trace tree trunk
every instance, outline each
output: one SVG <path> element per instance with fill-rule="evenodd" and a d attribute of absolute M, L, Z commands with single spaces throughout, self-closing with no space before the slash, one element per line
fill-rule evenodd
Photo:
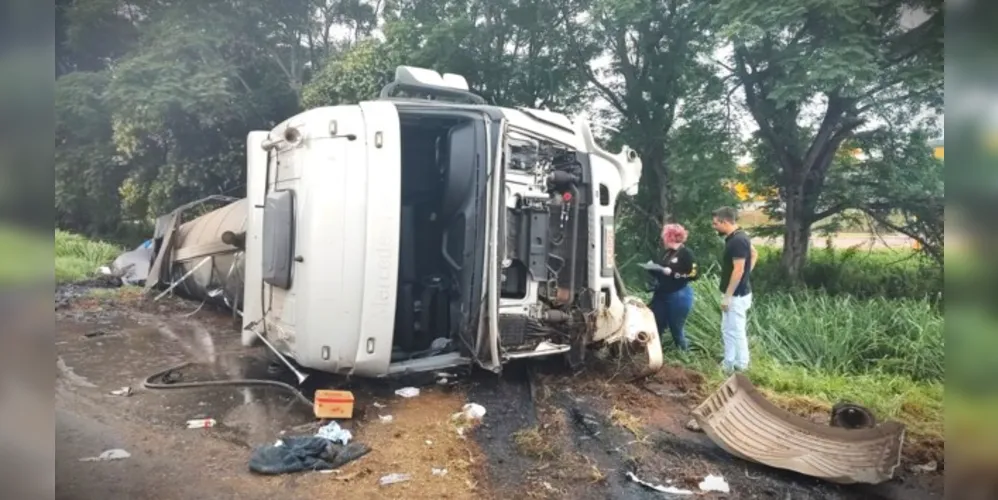
<path fill-rule="evenodd" d="M 781 265 L 782 270 L 791 282 L 799 282 L 803 268 L 805 264 L 809 247 L 811 232 L 811 224 L 809 215 L 806 209 L 805 197 L 802 189 L 793 189 L 787 198 L 786 203 L 785 227 Z"/>
<path fill-rule="evenodd" d="M 642 177 L 638 187 L 641 192 L 648 193 L 647 197 L 641 196 L 651 205 L 644 207 L 656 218 L 655 222 L 659 227 L 669 221 L 671 208 L 669 202 L 670 198 L 668 176 L 665 163 L 665 154 L 663 145 L 656 140 L 646 148 L 642 157 Z"/>
<path fill-rule="evenodd" d="M 639 193 L 633 201 L 639 212 L 639 219 L 638 230 L 642 240 L 641 253 L 648 253 L 648 258 L 657 254 L 661 247 L 659 236 L 663 224 L 668 220 L 670 207 L 668 201 L 667 187 L 664 182 L 667 175 L 664 171 L 664 148 L 660 145 L 646 143 L 639 145 L 643 166 L 643 170 L 639 185 Z"/>

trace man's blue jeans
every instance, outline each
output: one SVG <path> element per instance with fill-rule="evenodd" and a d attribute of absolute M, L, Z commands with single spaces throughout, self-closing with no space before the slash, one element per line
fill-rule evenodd
<path fill-rule="evenodd" d="M 652 299 L 650 306 L 654 314 L 659 332 L 663 332 L 667 327 L 670 332 L 677 347 L 683 351 L 688 351 L 688 342 L 684 333 L 684 326 L 694 302 L 694 295 L 692 286 L 686 285 L 681 289 L 671 293 L 655 292 Z"/>

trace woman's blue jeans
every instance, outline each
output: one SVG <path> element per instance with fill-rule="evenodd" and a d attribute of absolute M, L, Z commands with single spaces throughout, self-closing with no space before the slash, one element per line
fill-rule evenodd
<path fill-rule="evenodd" d="M 663 333 L 666 328 L 669 330 L 677 347 L 683 351 L 688 351 L 688 342 L 685 336 L 684 329 L 685 324 L 694 302 L 694 295 L 692 286 L 686 285 L 681 289 L 671 293 L 655 292 L 652 299 L 650 306 L 654 314 L 659 332 Z"/>

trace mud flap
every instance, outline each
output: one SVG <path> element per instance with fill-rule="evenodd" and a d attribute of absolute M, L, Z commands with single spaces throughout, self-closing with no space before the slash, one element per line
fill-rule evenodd
<path fill-rule="evenodd" d="M 875 484 L 890 480 L 900 463 L 905 427 L 897 422 L 887 422 L 875 428 L 849 429 L 821 425 L 793 414 L 776 406 L 765 398 L 743 374 L 734 374 L 717 391 L 693 411 L 693 416 L 708 437 L 724 450 L 737 457 L 776 468 L 789 470 L 839 484 L 865 483 Z"/>

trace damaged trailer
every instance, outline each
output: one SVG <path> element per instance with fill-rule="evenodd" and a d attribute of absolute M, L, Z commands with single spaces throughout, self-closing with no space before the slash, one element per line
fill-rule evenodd
<path fill-rule="evenodd" d="M 617 196 L 636 194 L 643 163 L 629 147 L 614 155 L 597 146 L 586 121 L 543 110 L 500 108 L 469 92 L 464 77 L 402 66 L 377 100 L 306 110 L 269 130 L 250 132 L 247 143 L 247 196 L 186 222 L 191 205 L 163 217 L 157 227 L 155 258 L 146 285 L 224 304 L 242 316 L 243 344 L 252 346 L 262 337 L 270 347 L 304 367 L 327 372 L 372 377 L 476 365 L 497 372 L 511 359 L 561 355 L 578 364 L 591 344 L 606 343 L 638 347 L 637 371 L 647 373 L 661 368 L 662 353 L 654 317 L 639 299 L 626 297 L 614 263 L 614 213 Z"/>

